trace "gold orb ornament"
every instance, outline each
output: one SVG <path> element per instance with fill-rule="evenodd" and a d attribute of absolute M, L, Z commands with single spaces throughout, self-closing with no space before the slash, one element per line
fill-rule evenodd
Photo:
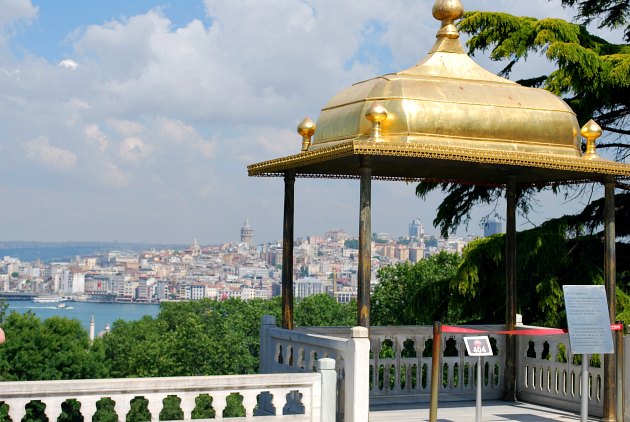
<path fill-rule="evenodd" d="M 302 136 L 302 152 L 307 152 L 311 144 L 311 138 L 314 134 L 316 129 L 316 124 L 310 118 L 306 117 L 300 122 L 297 128 L 297 132 Z"/>
<path fill-rule="evenodd" d="M 600 137 L 603 132 L 600 126 L 592 119 L 582 127 L 580 132 L 582 136 L 586 139 L 587 143 L 586 150 L 584 157 L 586 159 L 592 160 L 595 159 L 599 159 L 596 150 L 596 139 Z"/>

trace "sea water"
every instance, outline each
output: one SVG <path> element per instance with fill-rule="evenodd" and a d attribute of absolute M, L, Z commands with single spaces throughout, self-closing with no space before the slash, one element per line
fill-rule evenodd
<path fill-rule="evenodd" d="M 95 324 L 95 333 L 97 334 L 105 329 L 106 324 L 111 324 L 115 321 L 121 319 L 127 321 L 131 321 L 140 319 L 146 315 L 153 317 L 157 316 L 159 312 L 159 305 L 153 304 L 100 303 L 74 302 L 68 301 L 63 303 L 62 307 L 58 307 L 56 303 L 35 303 L 31 301 L 23 300 L 7 300 L 8 307 L 7 314 L 13 311 L 21 313 L 31 312 L 41 319 L 46 319 L 50 317 L 57 316 L 79 320 L 88 332 L 91 317 L 94 316 Z"/>

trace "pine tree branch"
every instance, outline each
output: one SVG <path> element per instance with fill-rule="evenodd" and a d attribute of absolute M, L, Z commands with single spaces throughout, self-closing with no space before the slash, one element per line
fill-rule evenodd
<path fill-rule="evenodd" d="M 604 130 L 612 132 L 619 134 L 626 135 L 630 135 L 630 130 L 626 130 L 604 125 L 600 127 L 602 127 L 603 131 Z"/>
<path fill-rule="evenodd" d="M 598 150 L 599 149 L 606 148 L 630 148 L 630 145 L 626 143 L 607 143 L 605 144 L 601 144 L 597 145 Z"/>

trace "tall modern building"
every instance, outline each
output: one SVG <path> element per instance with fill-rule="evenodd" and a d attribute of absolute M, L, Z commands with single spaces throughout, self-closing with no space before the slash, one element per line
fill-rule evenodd
<path fill-rule="evenodd" d="M 493 220 L 489 220 L 484 223 L 484 237 L 492 236 L 492 235 L 500 233 L 503 233 L 503 224 L 501 221 Z"/>
<path fill-rule="evenodd" d="M 415 238 L 417 239 L 421 237 L 424 233 L 424 227 L 420 220 L 416 218 L 409 225 L 409 229 L 408 233 L 410 238 Z"/>
<path fill-rule="evenodd" d="M 241 243 L 245 243 L 251 245 L 252 245 L 253 237 L 253 228 L 250 224 L 248 219 L 247 218 L 241 230 Z"/>

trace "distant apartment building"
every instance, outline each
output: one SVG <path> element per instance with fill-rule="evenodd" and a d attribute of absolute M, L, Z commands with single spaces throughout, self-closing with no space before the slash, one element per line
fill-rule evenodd
<path fill-rule="evenodd" d="M 325 286 L 323 281 L 317 279 L 311 278 L 302 278 L 304 279 L 299 279 L 294 282 L 294 298 L 299 299 L 326 292 Z"/>
<path fill-rule="evenodd" d="M 484 223 L 484 237 L 488 237 L 496 234 L 503 233 L 503 224 L 501 221 L 493 220 L 489 220 Z"/>
<path fill-rule="evenodd" d="M 420 220 L 419 219 L 415 219 L 409 224 L 408 231 L 408 236 L 413 239 L 420 239 L 424 234 L 424 227 Z"/>
<path fill-rule="evenodd" d="M 424 247 L 420 248 L 421 247 L 412 247 L 410 248 L 409 249 L 409 259 L 412 263 L 416 263 L 423 259 L 424 259 L 425 250 Z"/>

